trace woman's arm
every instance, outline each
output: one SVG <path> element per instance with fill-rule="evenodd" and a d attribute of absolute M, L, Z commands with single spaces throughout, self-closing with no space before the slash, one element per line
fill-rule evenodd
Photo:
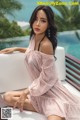
<path fill-rule="evenodd" d="M 13 47 L 11 48 L 7 48 L 0 51 L 0 54 L 4 53 L 2 54 L 7 54 L 11 53 L 15 51 L 19 51 L 25 53 L 27 49 L 28 48 L 17 47 Z"/>
<path fill-rule="evenodd" d="M 15 51 L 19 51 L 25 53 L 27 49 L 28 48 L 17 47 L 16 46 Z"/>

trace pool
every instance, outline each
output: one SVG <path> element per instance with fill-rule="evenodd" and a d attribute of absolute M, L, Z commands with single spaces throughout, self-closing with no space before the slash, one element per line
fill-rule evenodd
<path fill-rule="evenodd" d="M 62 32 L 58 34 L 58 45 L 64 47 L 65 48 L 65 52 L 74 56 L 79 59 L 80 59 L 80 39 L 78 39 L 74 31 L 68 31 L 66 32 Z M 80 29 L 78 32 L 79 36 L 80 34 Z"/>
<path fill-rule="evenodd" d="M 79 59 L 80 59 L 80 39 L 77 38 L 75 32 L 73 31 L 69 31 L 65 32 L 62 32 L 58 33 L 58 46 L 61 46 L 65 48 L 65 52 L 74 56 Z M 27 47 L 29 43 L 29 36 L 23 36 L 25 37 L 21 37 L 11 38 L 6 40 L 7 42 L 2 41 L 1 43 L 0 41 L 0 49 L 2 49 L 8 47 L 15 47 L 13 46 L 20 47 Z M 80 35 L 80 30 L 78 32 Z"/>

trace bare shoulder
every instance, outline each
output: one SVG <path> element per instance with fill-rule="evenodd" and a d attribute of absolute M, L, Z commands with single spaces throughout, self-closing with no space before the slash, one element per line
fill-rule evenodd
<path fill-rule="evenodd" d="M 53 55 L 54 54 L 53 47 L 51 41 L 47 38 L 46 38 L 42 41 L 41 46 L 41 52 L 42 52 L 46 54 Z"/>

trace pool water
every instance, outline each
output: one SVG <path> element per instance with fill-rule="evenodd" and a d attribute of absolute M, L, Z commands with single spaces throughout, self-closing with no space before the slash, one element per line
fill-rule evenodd
<path fill-rule="evenodd" d="M 79 59 L 80 59 L 80 39 L 78 39 L 74 31 L 70 31 L 72 32 L 69 31 L 67 32 L 62 32 L 58 33 L 58 38 L 57 36 L 58 40 L 58 46 L 61 46 L 65 48 L 65 52 L 74 56 Z M 14 37 L 12 41 L 11 39 L 7 40 L 9 42 L 0 42 L 0 49 L 2 49 L 8 47 L 15 47 L 13 46 L 20 47 L 27 47 L 29 43 L 29 36 L 23 36 L 25 37 L 22 37 L 18 38 L 20 37 L 15 38 Z M 79 32 L 80 34 L 80 31 Z"/>
<path fill-rule="evenodd" d="M 65 48 L 65 52 L 74 56 L 79 59 L 80 59 L 80 39 L 78 39 L 74 31 L 70 32 L 69 31 L 67 32 L 63 32 L 58 34 L 58 45 L 64 47 Z M 80 31 L 78 31 L 79 36 L 80 35 Z"/>

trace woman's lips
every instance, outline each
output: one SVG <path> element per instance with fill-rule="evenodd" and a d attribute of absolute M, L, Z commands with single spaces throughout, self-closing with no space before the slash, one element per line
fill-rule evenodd
<path fill-rule="evenodd" d="M 35 31 L 40 31 L 40 29 L 39 28 L 35 28 Z"/>

